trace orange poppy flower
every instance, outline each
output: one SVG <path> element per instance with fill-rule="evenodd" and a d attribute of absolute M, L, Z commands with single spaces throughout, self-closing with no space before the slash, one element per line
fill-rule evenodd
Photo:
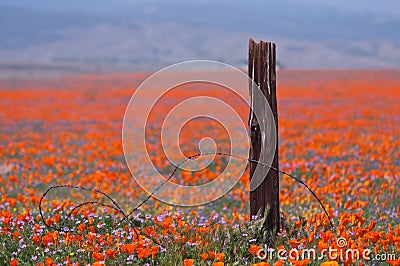
<path fill-rule="evenodd" d="M 256 245 L 250 245 L 250 247 L 248 251 L 251 255 L 256 256 L 257 256 L 259 251 L 263 249 L 262 248 Z"/>
<path fill-rule="evenodd" d="M 35 234 L 34 235 L 32 238 L 32 241 L 37 245 L 39 245 L 41 241 L 39 237 Z"/>
<path fill-rule="evenodd" d="M 102 254 L 95 251 L 95 252 L 92 253 L 92 256 L 95 261 L 103 261 L 105 257 L 106 256 Z"/>
<path fill-rule="evenodd" d="M 225 254 L 221 253 L 217 253 L 215 257 L 216 257 L 217 261 L 221 261 L 219 262 L 223 261 L 223 260 L 225 256 Z"/>
<path fill-rule="evenodd" d="M 339 265 L 338 262 L 334 261 L 327 261 L 329 262 L 324 262 L 320 265 L 323 266 L 338 266 Z"/>
<path fill-rule="evenodd" d="M 209 254 L 210 259 L 214 259 L 215 258 L 215 254 L 217 254 L 213 251 L 210 251 Z"/>
<path fill-rule="evenodd" d="M 45 261 L 45 265 L 48 266 L 54 266 L 55 264 L 53 259 L 51 258 L 46 258 Z"/>
<path fill-rule="evenodd" d="M 208 254 L 206 253 L 202 253 L 201 255 L 200 253 L 200 258 L 204 261 L 206 261 L 208 257 Z"/>
<path fill-rule="evenodd" d="M 110 249 L 106 251 L 105 254 L 108 258 L 117 258 L 115 257 L 118 252 L 118 251 L 111 249 Z"/>
<path fill-rule="evenodd" d="M 126 244 L 121 247 L 122 252 L 128 253 L 130 255 L 134 253 L 136 249 L 136 245 L 134 244 Z"/>
<path fill-rule="evenodd" d="M 194 265 L 194 259 L 185 259 L 184 262 L 184 266 L 190 266 Z"/>

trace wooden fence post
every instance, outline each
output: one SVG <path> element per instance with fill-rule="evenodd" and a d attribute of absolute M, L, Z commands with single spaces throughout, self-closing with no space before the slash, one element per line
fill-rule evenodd
<path fill-rule="evenodd" d="M 248 75 L 260 88 L 265 97 L 267 102 L 256 99 L 257 94 L 253 93 L 255 88 L 250 84 L 251 107 L 249 121 L 249 127 L 251 143 L 249 158 L 252 160 L 265 161 L 268 156 L 274 156 L 271 166 L 276 169 L 279 169 L 278 156 L 278 118 L 276 92 L 276 46 L 274 43 L 261 41 L 257 44 L 251 37 L 249 41 Z M 279 197 L 279 174 L 276 170 L 260 165 L 261 171 L 255 171 L 258 164 L 257 162 L 250 162 L 250 179 L 257 178 L 264 181 L 254 190 L 250 192 L 250 214 L 252 217 L 260 212 L 263 217 L 266 208 L 268 208 L 266 220 L 266 227 L 268 230 L 278 232 L 280 224 Z M 276 129 L 271 128 L 271 123 L 267 123 L 267 117 L 266 112 L 262 112 L 258 122 L 253 112 L 254 108 L 265 110 L 264 106 L 257 106 L 265 103 L 270 105 L 275 123 Z M 271 130 L 276 130 L 276 137 L 272 138 L 275 143 L 270 142 L 269 137 Z M 275 154 L 271 155 L 271 149 L 267 149 L 267 145 L 276 145 Z M 261 151 L 263 151 L 262 158 L 260 158 Z M 265 134 L 260 134 L 263 130 Z M 265 136 L 262 142 L 262 136 Z"/>

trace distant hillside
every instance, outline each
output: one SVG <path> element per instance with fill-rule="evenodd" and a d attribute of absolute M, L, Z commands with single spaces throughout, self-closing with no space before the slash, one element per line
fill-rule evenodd
<path fill-rule="evenodd" d="M 4 0 L 0 6 L 0 62 L 3 66 L 19 64 L 26 65 L 44 64 L 49 65 L 83 65 L 85 69 L 96 72 L 96 69 L 154 70 L 172 63 L 193 59 L 209 59 L 222 61 L 237 66 L 245 66 L 247 58 L 247 41 L 250 36 L 258 39 L 271 40 L 278 43 L 278 60 L 283 67 L 290 68 L 400 68 L 400 35 L 395 34 L 400 27 L 400 16 L 384 16 L 369 12 L 350 12 L 318 5 L 287 0 L 281 1 L 254 1 L 251 5 L 239 2 L 211 1 L 188 2 L 184 1 L 151 1 L 145 2 L 124 0 L 110 1 L 80 1 L 73 0 L 63 3 L 45 0 L 31 1 L 18 1 L 18 5 L 9 0 Z"/>

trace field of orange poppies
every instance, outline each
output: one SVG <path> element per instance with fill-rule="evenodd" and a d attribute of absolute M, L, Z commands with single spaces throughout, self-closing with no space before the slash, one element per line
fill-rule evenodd
<path fill-rule="evenodd" d="M 149 75 L 145 74 L 118 74 L 69 77 L 54 79 L 18 80 L 0 80 L 0 265 L 298 265 L 400 265 L 400 71 L 295 71 L 281 70 L 278 74 L 279 142 L 279 157 L 281 169 L 303 180 L 318 195 L 332 218 L 333 228 L 312 195 L 302 186 L 285 175 L 280 176 L 280 197 L 282 225 L 270 249 L 272 255 L 266 258 L 265 238 L 260 219 L 251 220 L 249 216 L 249 172 L 245 172 L 235 187 L 223 197 L 206 205 L 195 207 L 179 207 L 165 204 L 152 198 L 131 214 L 128 220 L 121 220 L 124 216 L 114 206 L 110 198 L 127 214 L 148 196 L 137 184 L 127 169 L 122 148 L 121 129 L 125 109 L 135 89 Z M 205 118 L 188 122 L 181 132 L 180 146 L 186 155 L 198 153 L 198 141 L 205 136 L 213 137 L 220 152 L 229 146 L 224 127 Z M 218 157 L 203 171 L 192 173 L 178 171 L 173 178 L 174 182 L 187 185 L 204 183 L 216 178 L 226 165 L 226 158 Z M 149 120 L 148 143 L 149 155 L 157 167 L 168 173 L 172 171 L 159 143 L 160 116 L 155 115 Z M 191 89 L 186 89 L 166 96 L 166 100 L 159 103 L 158 110 L 168 110 L 170 104 L 191 96 Z M 233 96 L 214 89 L 203 88 L 202 92 L 227 101 Z M 301 255 L 308 249 L 314 249 L 318 254 L 330 248 L 335 250 L 313 259 Z M 48 188 L 56 185 L 69 185 L 94 189 L 88 190 L 61 187 L 50 191 L 42 198 Z M 357 260 L 355 252 L 345 257 L 338 256 L 347 249 L 369 254 Z M 137 168 L 131 170 L 141 176 L 151 175 L 141 165 L 139 156 Z M 246 121 L 249 111 L 246 106 L 235 106 Z M 299 256 L 282 256 L 282 250 L 288 254 L 295 249 Z M 43 220 L 39 212 L 39 204 L 42 199 Z M 89 201 L 97 203 L 74 207 Z"/>

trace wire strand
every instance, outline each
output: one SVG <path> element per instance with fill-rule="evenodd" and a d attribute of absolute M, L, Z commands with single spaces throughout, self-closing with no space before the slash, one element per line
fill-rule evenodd
<path fill-rule="evenodd" d="M 129 218 L 137 210 L 152 198 L 157 191 L 168 182 L 170 181 L 182 164 L 183 164 L 189 160 L 210 155 L 231 157 L 246 160 L 253 163 L 257 163 L 266 166 L 275 171 L 289 177 L 304 186 L 318 202 L 328 219 L 331 227 L 335 227 L 330 216 L 320 199 L 306 183 L 293 175 L 262 162 L 237 155 L 219 152 L 217 153 L 200 153 L 189 156 L 176 165 L 170 175 L 159 185 L 142 201 L 127 214 L 123 211 L 114 199 L 104 192 L 98 189 L 82 187 L 71 185 L 58 185 L 49 187 L 41 197 L 39 204 L 39 212 L 42 221 L 47 228 L 58 231 L 68 232 L 71 230 L 61 227 L 55 227 L 46 223 L 44 217 L 42 209 L 42 203 L 46 196 L 51 190 L 63 188 L 90 191 L 100 194 L 112 202 L 112 205 L 105 204 L 97 201 L 88 201 L 75 206 L 67 215 L 67 219 L 77 210 L 86 205 L 93 204 L 107 207 L 119 212 L 124 217 L 117 223 L 112 226 L 118 226 L 121 222 L 126 221 L 135 229 L 136 227 Z M 137 237 L 138 237 L 138 233 L 134 230 Z"/>

